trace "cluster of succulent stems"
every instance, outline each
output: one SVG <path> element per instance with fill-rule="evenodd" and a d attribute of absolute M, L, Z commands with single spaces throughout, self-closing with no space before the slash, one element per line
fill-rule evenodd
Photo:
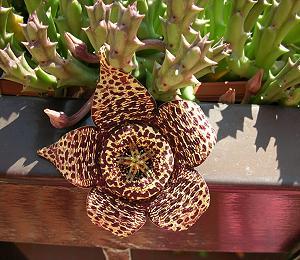
<path fill-rule="evenodd" d="M 89 89 L 95 88 L 99 77 L 98 51 L 104 44 L 107 48 L 107 58 L 110 65 L 132 74 L 147 87 L 156 100 L 167 101 L 178 98 L 194 100 L 196 87 L 200 82 L 208 80 L 226 81 L 231 80 L 250 79 L 263 69 L 262 87 L 255 98 L 244 98 L 244 101 L 262 103 L 277 103 L 297 106 L 300 102 L 298 80 L 300 76 L 298 70 L 294 69 L 295 78 L 289 83 L 273 83 L 284 81 L 281 71 L 291 63 L 289 59 L 295 61 L 299 58 L 300 30 L 300 2 L 292 0 L 281 1 L 271 0 L 232 0 L 228 1 L 164 0 L 113 1 L 101 0 L 94 1 L 86 0 L 50 0 L 46 2 L 40 0 L 24 1 L 29 16 L 27 20 L 18 13 L 9 1 L 1 0 L 0 5 L 0 67 L 3 71 L 2 77 L 22 84 L 25 91 L 35 91 L 39 93 L 62 93 L 61 89 L 77 86 Z M 230 90 L 226 95 L 232 96 L 235 92 Z"/>

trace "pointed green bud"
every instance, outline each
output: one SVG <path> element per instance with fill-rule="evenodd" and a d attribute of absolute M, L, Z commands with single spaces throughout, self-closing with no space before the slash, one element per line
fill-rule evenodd
<path fill-rule="evenodd" d="M 172 53 L 167 50 L 166 50 L 165 54 L 165 58 L 163 63 L 161 67 L 160 65 L 160 73 L 163 75 L 167 73 L 167 72 L 174 63 L 175 59 L 175 57 Z"/>

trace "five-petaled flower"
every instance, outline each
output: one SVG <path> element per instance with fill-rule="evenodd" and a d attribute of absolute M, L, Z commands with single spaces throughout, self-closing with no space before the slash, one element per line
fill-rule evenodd
<path fill-rule="evenodd" d="M 147 215 L 155 225 L 170 230 L 185 230 L 194 224 L 209 206 L 210 198 L 208 188 L 201 174 L 192 168 L 199 165 L 206 159 L 216 142 L 215 133 L 204 114 L 198 105 L 189 101 L 179 100 L 168 102 L 157 108 L 154 100 L 144 87 L 132 76 L 109 66 L 106 60 L 104 48 L 100 53 L 100 79 L 95 92 L 91 112 L 93 120 L 96 126 L 85 126 L 72 131 L 63 136 L 58 142 L 39 150 L 38 154 L 51 161 L 67 180 L 77 186 L 85 188 L 92 187 L 87 198 L 87 213 L 92 222 L 118 236 L 125 237 L 135 232 L 143 226 Z"/>

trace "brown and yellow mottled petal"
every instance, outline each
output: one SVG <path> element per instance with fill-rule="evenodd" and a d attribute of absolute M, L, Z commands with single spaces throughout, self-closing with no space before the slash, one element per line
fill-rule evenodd
<path fill-rule="evenodd" d="M 208 188 L 201 174 L 193 169 L 185 169 L 181 168 L 176 174 L 177 177 L 173 179 L 169 186 L 152 201 L 149 207 L 149 216 L 152 222 L 158 226 L 168 230 L 177 231 L 185 230 L 192 226 L 207 209 L 210 202 L 210 197 Z"/>
<path fill-rule="evenodd" d="M 159 132 L 152 127 L 138 124 L 129 124 L 115 131 L 105 142 L 100 157 L 101 170 L 103 178 L 111 192 L 118 196 L 133 200 L 148 199 L 162 190 L 168 181 L 173 171 L 174 158 L 171 147 L 163 136 Z M 150 158 L 147 162 L 147 171 L 149 174 L 138 173 L 137 178 L 127 178 L 131 171 L 130 166 L 127 166 L 120 162 L 120 157 L 126 157 L 131 154 L 132 144 L 134 144 L 138 150 L 143 151 L 143 153 L 150 156 Z"/>
<path fill-rule="evenodd" d="M 199 166 L 207 157 L 210 153 L 216 142 L 216 133 L 209 123 L 207 118 L 199 106 L 195 102 L 181 100 L 177 100 L 166 103 L 159 107 L 159 114 L 156 119 L 157 126 L 168 140 L 172 147 L 176 158 L 180 163 L 184 163 L 191 167 Z"/>
<path fill-rule="evenodd" d="M 91 112 L 94 123 L 101 129 L 108 129 L 117 124 L 128 121 L 142 121 L 147 122 L 153 118 L 156 104 L 153 98 L 143 86 L 130 74 L 125 73 L 120 70 L 113 68 L 106 62 L 105 49 L 102 48 L 100 52 L 100 78 L 95 91 Z"/>
<path fill-rule="evenodd" d="M 98 149 L 101 148 L 101 142 L 102 134 L 94 127 L 86 126 L 88 127 L 82 127 L 69 132 L 59 139 L 56 143 L 38 150 L 38 154 L 53 163 L 63 176 L 74 185 L 81 187 L 90 187 L 100 183 L 100 168 L 97 162 L 97 157 Z"/>
<path fill-rule="evenodd" d="M 98 187 L 94 187 L 90 192 L 87 198 L 87 213 L 93 223 L 111 232 L 115 235 L 122 237 L 126 237 L 132 234 L 141 228 L 145 224 L 146 220 L 146 215 L 145 208 L 128 202 L 123 201 L 103 191 Z"/>

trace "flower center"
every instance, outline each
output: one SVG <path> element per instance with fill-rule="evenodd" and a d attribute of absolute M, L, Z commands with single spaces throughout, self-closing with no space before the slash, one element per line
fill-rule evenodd
<path fill-rule="evenodd" d="M 151 162 L 150 160 L 152 156 L 151 156 L 150 152 L 146 152 L 142 149 L 143 150 L 139 150 L 136 144 L 132 143 L 130 146 L 130 156 L 121 156 L 117 159 L 119 159 L 119 164 L 128 169 L 127 179 L 131 181 L 135 179 L 141 179 L 143 176 L 148 177 L 153 177 L 153 172 L 150 167 Z"/>
<path fill-rule="evenodd" d="M 112 133 L 104 144 L 104 148 L 101 153 L 100 158 L 100 164 L 102 175 L 109 189 L 118 196 L 133 200 L 144 199 L 151 197 L 162 189 L 167 182 L 173 170 L 174 159 L 172 151 L 170 146 L 163 136 L 158 131 L 151 127 L 137 124 L 126 125 Z"/>

